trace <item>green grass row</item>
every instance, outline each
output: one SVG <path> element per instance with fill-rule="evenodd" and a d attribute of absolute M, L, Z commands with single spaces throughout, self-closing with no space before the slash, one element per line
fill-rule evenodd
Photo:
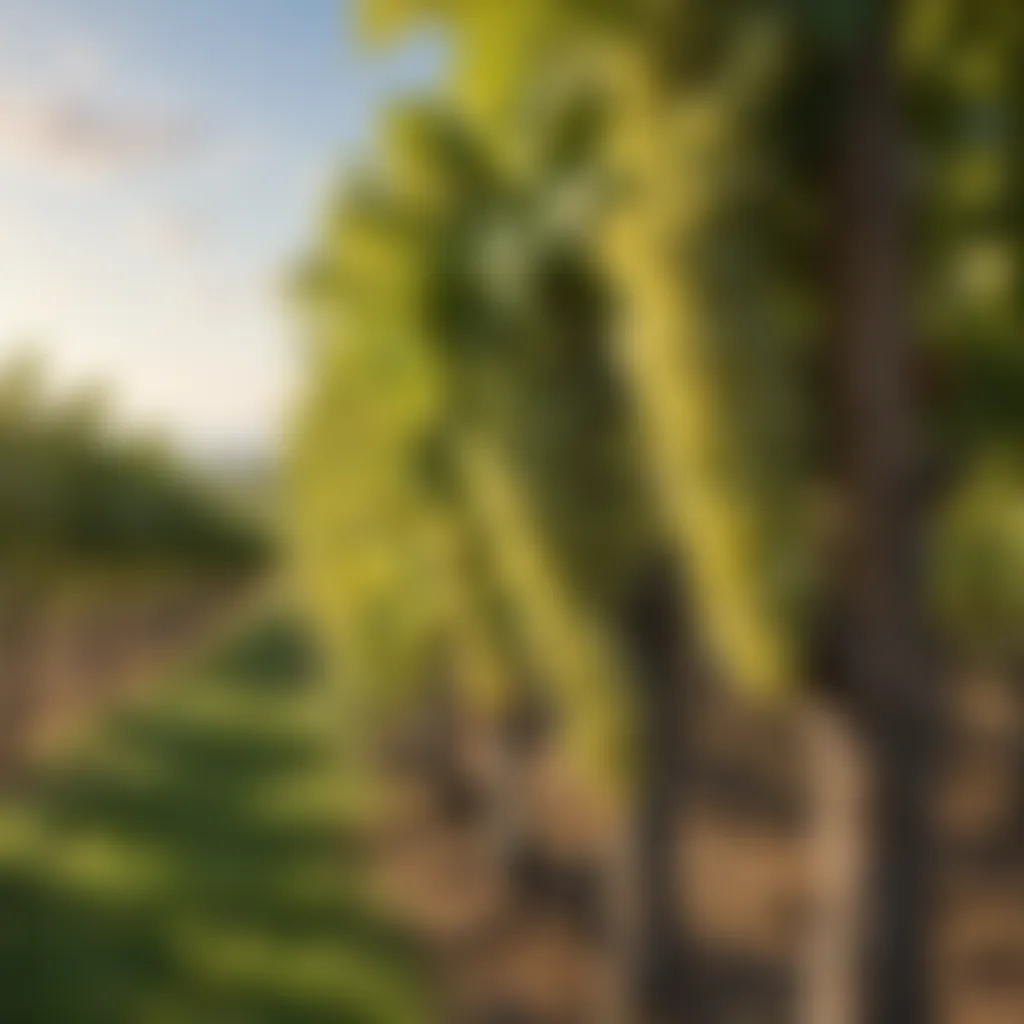
<path fill-rule="evenodd" d="M 263 620 L 196 669 L 179 674 L 102 725 L 75 752 L 48 767 L 30 787 L 0 804 L 0 1021 L 4 1024 L 415 1024 L 429 1019 L 414 949 L 371 903 L 362 881 L 358 838 L 347 815 L 343 779 L 338 770 L 336 703 L 294 628 L 286 619 Z"/>

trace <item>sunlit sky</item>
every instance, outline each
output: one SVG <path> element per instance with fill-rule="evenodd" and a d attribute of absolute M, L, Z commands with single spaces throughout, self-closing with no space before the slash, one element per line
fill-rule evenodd
<path fill-rule="evenodd" d="M 294 343 L 281 288 L 283 274 L 309 239 L 327 186 L 370 144 L 375 118 L 388 97 L 423 88 L 438 78 L 442 50 L 436 40 L 419 39 L 398 52 L 368 53 L 358 47 L 349 4 L 331 0 L 0 0 L 0 355 L 27 347 L 44 351 L 59 381 L 100 378 L 109 383 L 126 418 L 159 426 L 187 447 L 209 453 L 269 451 L 295 384 Z"/>

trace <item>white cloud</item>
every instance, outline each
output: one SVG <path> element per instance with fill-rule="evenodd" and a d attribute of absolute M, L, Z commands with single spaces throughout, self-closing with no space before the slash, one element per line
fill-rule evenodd
<path fill-rule="evenodd" d="M 137 110 L 69 92 L 7 88 L 0 92 L 0 163 L 42 172 L 74 177 L 107 177 L 151 168 L 189 158 L 201 150 L 203 135 L 191 121 L 171 114 Z"/>

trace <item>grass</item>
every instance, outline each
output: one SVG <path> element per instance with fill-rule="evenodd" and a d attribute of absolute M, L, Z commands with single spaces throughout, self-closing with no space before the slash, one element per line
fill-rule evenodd
<path fill-rule="evenodd" d="M 359 842 L 347 817 L 338 761 L 335 703 L 295 628 L 283 618 L 264 619 L 225 649 L 118 713 L 69 756 L 49 766 L 30 788 L 0 804 L 0 1023 L 5 1024 L 416 1024 L 429 1019 L 414 950 L 374 907 L 361 886 Z"/>

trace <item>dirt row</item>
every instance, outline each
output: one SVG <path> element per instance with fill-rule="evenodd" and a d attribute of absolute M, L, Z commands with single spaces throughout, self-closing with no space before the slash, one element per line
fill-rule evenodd
<path fill-rule="evenodd" d="M 464 711 L 450 695 L 436 699 L 388 745 L 389 813 L 376 838 L 375 861 L 384 892 L 398 912 L 417 929 L 437 965 L 445 1000 L 444 1024 L 632 1024 L 621 1007 L 634 951 L 629 907 L 635 905 L 638 872 L 628 857 L 633 824 L 608 807 L 563 750 L 556 724 L 495 724 Z M 708 693 L 680 733 L 679 777 L 672 782 L 672 819 L 666 851 L 674 883 L 663 913 L 671 942 L 662 983 L 681 988 L 678 1020 L 700 1024 L 844 1024 L 856 1021 L 857 986 L 849 952 L 866 921 L 867 864 L 870 776 L 856 743 L 829 717 L 803 708 L 755 708 L 726 696 Z M 964 671 L 949 685 L 933 795 L 934 857 L 927 870 L 933 895 L 930 975 L 940 1024 L 1020 1024 L 1024 1012 L 1024 692 L 1010 672 Z"/>
<path fill-rule="evenodd" d="M 11 785 L 28 772 L 35 761 L 60 745 L 68 735 L 111 704 L 144 686 L 181 658 L 201 647 L 229 618 L 243 597 L 234 586 L 191 586 L 184 588 L 131 588 L 112 594 L 60 601 L 45 593 L 24 594 L 0 604 L 0 785 Z"/>

